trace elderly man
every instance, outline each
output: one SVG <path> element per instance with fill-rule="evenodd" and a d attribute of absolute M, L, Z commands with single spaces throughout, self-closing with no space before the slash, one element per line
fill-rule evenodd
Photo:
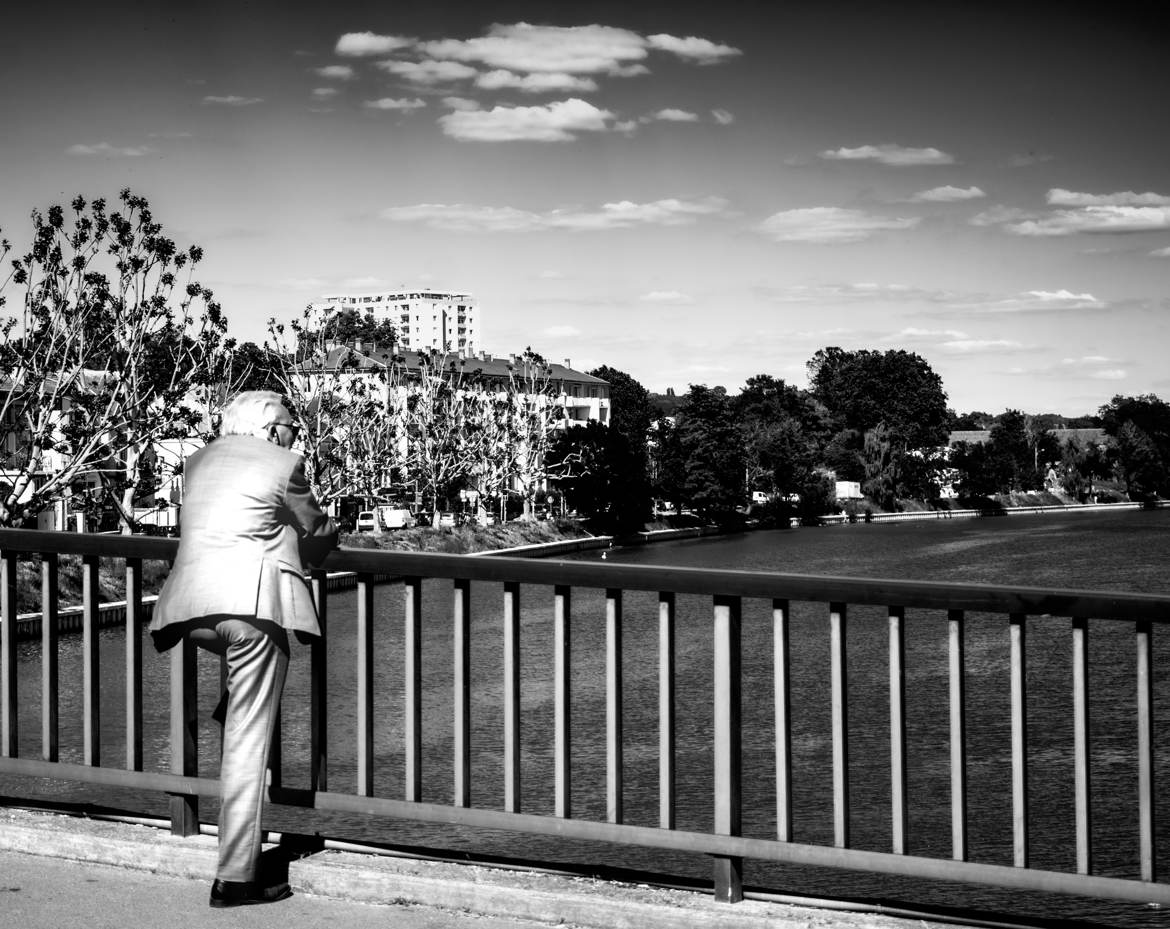
<path fill-rule="evenodd" d="M 308 486 L 302 456 L 290 450 L 299 431 L 280 395 L 262 390 L 238 394 L 225 408 L 221 436 L 187 459 L 181 538 L 177 558 L 158 598 L 150 628 L 159 651 L 172 647 L 184 637 L 227 658 L 227 688 L 221 768 L 218 866 L 209 901 L 213 908 L 274 902 L 292 895 L 287 883 L 265 886 L 256 878 L 261 846 L 261 819 L 270 746 L 289 659 L 288 630 L 304 636 L 321 634 L 303 565 L 319 563 L 336 544 L 338 530 L 319 507 Z"/>

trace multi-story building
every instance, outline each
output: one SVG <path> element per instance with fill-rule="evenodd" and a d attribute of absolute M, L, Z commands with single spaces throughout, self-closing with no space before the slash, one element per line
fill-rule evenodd
<path fill-rule="evenodd" d="M 482 340 L 478 305 L 471 294 L 421 289 L 391 291 L 329 294 L 313 305 L 315 309 L 356 310 L 361 313 L 372 312 L 376 318 L 389 320 L 396 327 L 401 347 L 415 351 L 461 352 L 471 356 L 479 351 Z"/>

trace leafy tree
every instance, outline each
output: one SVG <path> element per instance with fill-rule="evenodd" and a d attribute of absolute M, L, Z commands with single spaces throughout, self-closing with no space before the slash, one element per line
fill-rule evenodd
<path fill-rule="evenodd" d="M 1131 496 L 1170 495 L 1170 405 L 1151 393 L 1134 397 L 1117 395 L 1099 410 L 1103 430 L 1115 441 L 1118 469 Z"/>
<path fill-rule="evenodd" d="M 680 512 L 685 502 L 685 465 L 686 457 L 680 431 L 675 420 L 663 415 L 653 425 L 652 434 L 653 438 L 650 445 L 650 468 L 651 488 L 654 496 L 669 502 Z"/>
<path fill-rule="evenodd" d="M 630 526 L 644 521 L 649 517 L 651 492 L 650 484 L 649 433 L 655 414 L 649 393 L 643 385 L 625 372 L 603 365 L 588 373 L 608 382 L 610 397 L 610 430 L 623 438 L 622 444 L 611 437 L 607 444 L 611 463 L 620 462 L 623 483 L 621 508 L 630 512 L 625 518 Z"/>
<path fill-rule="evenodd" d="M 1082 501 L 1094 493 L 1096 479 L 1108 477 L 1112 470 L 1109 459 L 1100 446 L 1092 443 L 1083 444 L 1073 435 L 1061 449 L 1061 479 L 1064 491 Z"/>
<path fill-rule="evenodd" d="M 363 315 L 355 308 L 327 312 L 319 322 L 317 330 L 305 330 L 300 335 L 304 344 L 312 345 L 320 342 L 354 346 L 359 342 L 364 349 L 373 346 L 389 347 L 397 343 L 397 331 L 390 319 L 379 319 L 368 309 Z"/>
<path fill-rule="evenodd" d="M 988 449 L 993 471 L 997 478 L 998 490 L 1002 492 L 1031 489 L 1038 486 L 1033 445 L 1029 437 L 1026 417 L 1019 410 L 1008 410 L 1001 414 L 991 429 L 988 441 Z"/>
<path fill-rule="evenodd" d="M 638 456 L 625 435 L 614 427 L 595 422 L 568 428 L 558 435 L 550 452 L 550 471 L 562 474 L 556 481 L 569 505 L 590 519 L 592 526 L 602 532 L 617 534 L 636 532 L 644 528 L 649 509 L 645 483 L 629 479 L 638 461 Z"/>
<path fill-rule="evenodd" d="M 678 437 L 683 451 L 683 491 L 687 499 L 699 513 L 709 518 L 720 519 L 731 513 L 744 498 L 744 472 L 732 405 L 723 387 L 708 388 L 704 385 L 691 385 L 677 418 Z"/>
<path fill-rule="evenodd" d="M 0 321 L 0 437 L 10 453 L 4 464 L 4 486 L 0 501 L 0 526 L 18 522 L 67 494 L 72 487 L 99 482 L 120 512 L 123 531 L 133 530 L 133 506 L 143 474 L 154 474 L 143 465 L 157 441 L 211 431 L 210 415 L 221 397 L 226 357 L 226 321 L 211 291 L 191 278 L 204 253 L 197 245 L 181 250 L 155 220 L 147 201 L 125 189 L 111 211 L 103 199 L 73 198 L 69 215 L 60 205 L 32 213 L 33 235 L 30 249 L 12 260 L 8 276 L 0 282 L 0 304 L 7 305 L 8 293 L 16 291 L 15 316 Z M 0 258 L 8 257 L 13 247 L 7 239 L 0 241 Z"/>
<path fill-rule="evenodd" d="M 819 448 L 827 429 L 825 410 L 805 392 L 768 375 L 750 377 L 733 404 L 745 460 L 745 477 L 749 487 L 782 496 L 800 493 L 807 483 L 819 456 Z"/>
<path fill-rule="evenodd" d="M 994 416 L 988 413 L 980 411 L 973 411 L 958 415 L 954 411 L 948 410 L 949 423 L 948 428 L 950 432 L 961 431 L 979 431 L 989 429 L 995 420 Z"/>
<path fill-rule="evenodd" d="M 855 430 L 861 435 L 884 422 L 892 440 L 900 449 L 939 447 L 946 444 L 949 431 L 948 409 L 941 379 L 921 356 L 902 350 L 879 352 L 871 350 L 847 351 L 837 347 L 829 347 L 818 351 L 808 363 L 810 391 L 838 421 L 838 428 Z"/>

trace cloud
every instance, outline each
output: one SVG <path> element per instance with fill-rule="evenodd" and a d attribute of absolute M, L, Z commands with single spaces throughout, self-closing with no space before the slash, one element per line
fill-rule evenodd
<path fill-rule="evenodd" d="M 962 299 L 955 301 L 954 306 L 967 312 L 1009 313 L 1034 312 L 1045 312 L 1058 313 L 1082 310 L 1101 310 L 1107 308 L 1107 304 L 1090 293 L 1075 293 L 1065 289 L 1054 291 L 1031 290 L 1007 297 L 990 299 L 988 298 Z"/>
<path fill-rule="evenodd" d="M 442 99 L 443 104 L 451 109 L 459 111 L 472 111 L 480 109 L 480 104 L 476 101 L 472 99 L 455 96 L 447 96 Z"/>
<path fill-rule="evenodd" d="M 1087 206 L 1081 209 L 1058 210 L 1038 219 L 1029 219 L 1016 223 L 1008 223 L 1005 228 L 1014 235 L 1037 237 L 1063 236 L 1081 233 L 1092 234 L 1123 234 L 1170 229 L 1170 205 L 1164 206 Z"/>
<path fill-rule="evenodd" d="M 1083 356 L 1079 358 L 1063 358 L 1060 363 L 1065 365 L 1105 364 L 1110 363 L 1114 360 L 1106 356 Z"/>
<path fill-rule="evenodd" d="M 697 122 L 699 118 L 695 113 L 675 108 L 665 108 L 653 114 L 652 118 L 660 121 L 679 122 Z"/>
<path fill-rule="evenodd" d="M 1124 380 L 1129 375 L 1125 369 L 1103 369 L 1089 374 L 1092 379 L 1106 380 Z"/>
<path fill-rule="evenodd" d="M 233 107 L 242 107 L 254 105 L 264 102 L 263 98 L 232 95 L 222 96 L 211 95 L 204 96 L 202 102 L 206 105 L 217 105 Z"/>
<path fill-rule="evenodd" d="M 427 85 L 446 83 L 474 77 L 478 74 L 477 69 L 452 61 L 425 60 L 418 62 L 411 62 L 392 59 L 378 62 L 377 67 L 413 83 Z"/>
<path fill-rule="evenodd" d="M 911 301 L 920 302 L 924 301 L 935 302 L 944 301 L 950 297 L 946 292 L 919 288 L 897 283 L 882 284 L 871 282 L 860 282 L 844 284 L 809 285 L 796 285 L 775 293 L 766 293 L 762 295 L 779 302 L 797 303 L 838 304 L 844 302 L 885 302 L 896 301 L 902 303 Z"/>
<path fill-rule="evenodd" d="M 537 276 L 539 279 L 546 280 L 563 280 L 566 276 L 562 271 L 550 269 L 546 269 L 539 272 Z"/>
<path fill-rule="evenodd" d="M 457 110 L 438 119 L 447 136 L 466 141 L 529 141 L 554 142 L 573 141 L 579 132 L 605 131 L 614 115 L 576 97 L 546 105 L 522 107 L 497 106 L 490 110 Z"/>
<path fill-rule="evenodd" d="M 1129 191 L 1098 195 L 1071 191 L 1053 187 L 1047 194 L 1047 202 L 1054 206 L 1077 207 L 1113 207 L 1128 206 L 1135 207 L 1154 206 L 1170 206 L 1170 196 L 1149 192 L 1141 194 Z"/>
<path fill-rule="evenodd" d="M 893 342 L 913 340 L 914 341 L 933 340 L 960 341 L 970 339 L 966 333 L 958 330 L 933 330 L 916 327 L 907 327 L 884 340 Z"/>
<path fill-rule="evenodd" d="M 672 53 L 684 59 L 705 65 L 718 63 L 743 54 L 739 49 L 727 45 L 714 43 L 709 40 L 693 36 L 682 38 L 666 34 L 656 34 L 648 37 L 648 42 L 652 48 Z"/>
<path fill-rule="evenodd" d="M 664 34 L 645 37 L 632 30 L 595 24 L 569 27 L 536 25 L 520 22 L 513 24 L 493 24 L 483 36 L 469 39 L 445 39 L 423 43 L 421 49 L 433 58 L 478 63 L 491 68 L 530 73 L 602 74 L 617 77 L 627 77 L 648 73 L 643 63 L 651 51 L 666 52 L 691 63 L 712 64 L 740 55 L 740 50 L 699 37 L 680 38 Z"/>
<path fill-rule="evenodd" d="M 1153 250 L 1150 254 L 1157 257 L 1170 257 L 1170 247 Z"/>
<path fill-rule="evenodd" d="M 345 65 L 331 65 L 314 69 L 315 73 L 322 77 L 330 79 L 347 80 L 352 80 L 355 76 L 355 71 L 351 66 Z"/>
<path fill-rule="evenodd" d="M 962 188 L 947 185 L 915 193 L 911 200 L 917 202 L 957 202 L 986 197 L 986 193 L 977 186 Z"/>
<path fill-rule="evenodd" d="M 734 122 L 735 118 L 731 112 L 723 109 L 713 109 L 711 112 L 714 119 L 721 125 L 729 125 Z"/>
<path fill-rule="evenodd" d="M 332 87 L 319 87 L 312 90 L 311 95 L 314 99 L 321 100 L 326 100 L 335 97 L 339 94 L 339 89 Z"/>
<path fill-rule="evenodd" d="M 359 276 L 345 279 L 341 283 L 341 288 L 347 290 L 360 290 L 364 289 L 371 290 L 387 287 L 387 282 L 383 279 L 373 276 Z"/>
<path fill-rule="evenodd" d="M 643 295 L 638 298 L 641 302 L 665 305 L 692 305 L 694 302 L 693 298 L 686 294 L 674 290 L 670 291 L 652 291 Z"/>
<path fill-rule="evenodd" d="M 611 74 L 624 65 L 640 62 L 647 57 L 646 42 L 638 33 L 625 29 L 595 25 L 565 27 L 532 25 L 522 22 L 510 25 L 494 23 L 484 36 L 465 40 L 447 39 L 424 43 L 422 49 L 434 58 L 477 63 L 508 71 L 580 74 Z"/>
<path fill-rule="evenodd" d="M 668 199 L 641 204 L 625 201 L 604 204 L 597 210 L 557 209 L 540 213 L 509 207 L 489 207 L 460 204 L 419 204 L 412 206 L 386 208 L 381 214 L 382 218 L 398 222 L 419 222 L 436 229 L 465 232 L 519 232 L 555 229 L 581 231 L 596 231 L 652 225 L 674 226 L 692 223 L 702 217 L 723 212 L 727 204 L 718 198 L 696 201 Z"/>
<path fill-rule="evenodd" d="M 577 337 L 583 334 L 581 330 L 574 326 L 565 324 L 566 325 L 556 325 L 545 328 L 541 334 L 551 338 L 572 338 Z"/>
<path fill-rule="evenodd" d="M 1009 160 L 1010 167 L 1027 167 L 1047 162 L 1053 160 L 1053 156 L 1046 154 L 1030 152 L 1013 155 Z"/>
<path fill-rule="evenodd" d="M 1035 218 L 1035 214 L 1021 209 L 999 204 L 976 215 L 969 220 L 970 224 L 977 226 L 991 226 Z"/>
<path fill-rule="evenodd" d="M 119 147 L 103 141 L 95 144 L 73 144 L 67 150 L 67 154 L 79 156 L 93 156 L 134 158 L 147 156 L 154 153 L 155 149 L 148 146 L 129 146 Z"/>
<path fill-rule="evenodd" d="M 282 279 L 277 282 L 278 286 L 289 289 L 310 291 L 321 291 L 328 288 L 328 282 L 322 279 L 313 277 L 306 278 L 286 278 Z"/>
<path fill-rule="evenodd" d="M 569 92 L 592 92 L 598 89 L 597 83 L 591 78 L 564 73 L 544 72 L 520 75 L 506 69 L 498 69 L 478 75 L 475 83 L 478 87 L 489 90 L 504 89 L 516 89 L 526 93 Z"/>
<path fill-rule="evenodd" d="M 920 148 L 907 148 L 894 144 L 866 145 L 855 148 L 842 148 L 822 151 L 819 157 L 829 160 L 870 160 L 894 167 L 933 165 L 948 165 L 956 163 L 953 156 L 934 147 Z"/>
<path fill-rule="evenodd" d="M 906 229 L 916 226 L 920 221 L 918 217 L 889 218 L 868 214 L 860 210 L 831 207 L 815 207 L 778 212 L 767 218 L 759 227 L 760 231 L 776 241 L 822 244 L 837 244 L 861 241 L 881 232 Z"/>
<path fill-rule="evenodd" d="M 404 98 L 400 99 L 386 97 L 375 100 L 368 100 L 363 102 L 363 107 L 374 110 L 387 111 L 407 111 L 427 107 L 426 102 L 418 98 L 408 99 Z"/>
<path fill-rule="evenodd" d="M 952 339 L 941 343 L 941 347 L 945 350 L 957 353 L 966 354 L 993 353 L 1020 349 L 1024 346 L 1020 342 L 1013 340 Z"/>
<path fill-rule="evenodd" d="M 378 35 L 368 31 L 342 34 L 335 47 L 336 54 L 348 57 L 364 57 L 388 54 L 395 51 L 413 46 L 416 40 L 400 36 Z"/>

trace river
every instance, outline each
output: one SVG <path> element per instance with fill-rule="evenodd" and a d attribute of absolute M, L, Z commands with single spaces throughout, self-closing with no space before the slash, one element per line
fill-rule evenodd
<path fill-rule="evenodd" d="M 606 551 L 610 562 L 1156 592 L 1170 591 L 1170 510 L 1040 515 L 930 522 L 879 523 L 755 533 Z M 1067 621 L 1038 618 L 1029 623 L 1030 788 L 1035 866 L 1072 870 L 1071 702 Z M 1121 623 L 1094 631 L 1091 676 L 1094 744 L 1094 835 L 1097 866 L 1105 873 L 1133 876 L 1136 865 L 1136 779 L 1129 769 L 1134 750 L 1132 627 Z M 1006 622 L 971 616 L 968 629 L 971 860 L 1010 864 L 1010 801 Z M 943 857 L 949 855 L 949 787 L 946 743 L 945 618 L 911 611 L 907 617 L 910 852 Z M 1170 926 L 1162 912 L 1135 906 L 809 870 L 747 862 L 746 883 L 777 891 L 950 905 L 1119 926 Z M 852 845 L 885 851 L 889 841 L 888 695 L 885 674 L 886 627 L 882 611 L 856 608 L 850 614 Z M 707 860 L 434 826 L 277 811 L 268 822 L 274 828 L 503 856 L 606 863 L 685 877 L 710 878 Z M 831 844 L 828 655 L 824 605 L 795 605 L 792 631 L 795 840 Z M 652 595 L 626 594 L 624 635 L 625 821 L 657 824 L 656 603 Z M 679 828 L 709 828 L 711 820 L 710 727 L 710 602 L 682 596 L 678 610 Z M 601 591 L 573 592 L 573 816 L 604 819 L 604 606 Z M 552 812 L 551 610 L 548 590 L 524 588 L 522 626 L 524 812 Z M 497 809 L 503 804 L 500 591 L 493 585 L 473 586 L 473 804 Z M 448 802 L 451 797 L 450 584 L 424 584 L 423 670 L 424 801 Z M 375 685 L 376 794 L 401 796 L 401 592 L 393 585 L 379 589 Z M 349 791 L 354 785 L 354 597 L 338 593 L 330 603 L 330 787 Z M 763 837 L 775 835 L 770 699 L 745 700 L 744 834 Z M 123 754 L 121 632 L 103 631 L 103 763 L 119 766 Z M 285 696 L 285 784 L 305 784 L 307 660 L 295 655 Z M 147 769 L 166 767 L 167 665 L 147 645 L 144 678 Z M 745 681 L 771 682 L 770 603 L 747 602 L 743 620 Z M 21 752 L 39 754 L 39 645 L 20 645 Z M 84 797 L 115 807 L 164 813 L 165 800 L 83 790 L 71 784 L 24 780 L 10 790 L 63 800 Z M 79 761 L 80 715 L 76 695 L 62 695 L 62 758 Z M 200 661 L 201 716 L 206 719 L 216 699 L 218 665 L 206 657 Z M 62 638 L 61 681 L 80 680 L 80 639 Z M 1170 681 L 1156 682 L 1157 706 L 1168 706 Z M 215 751 L 205 751 L 200 770 L 214 775 Z M 1158 668 L 1170 657 L 1163 637 L 1156 639 Z M 1170 759 L 1162 753 L 1158 773 L 1170 777 Z M 201 738 L 212 747 L 216 735 L 206 723 Z M 1158 847 L 1166 851 L 1170 830 L 1161 828 Z M 214 804 L 204 801 L 204 817 L 214 817 Z"/>

